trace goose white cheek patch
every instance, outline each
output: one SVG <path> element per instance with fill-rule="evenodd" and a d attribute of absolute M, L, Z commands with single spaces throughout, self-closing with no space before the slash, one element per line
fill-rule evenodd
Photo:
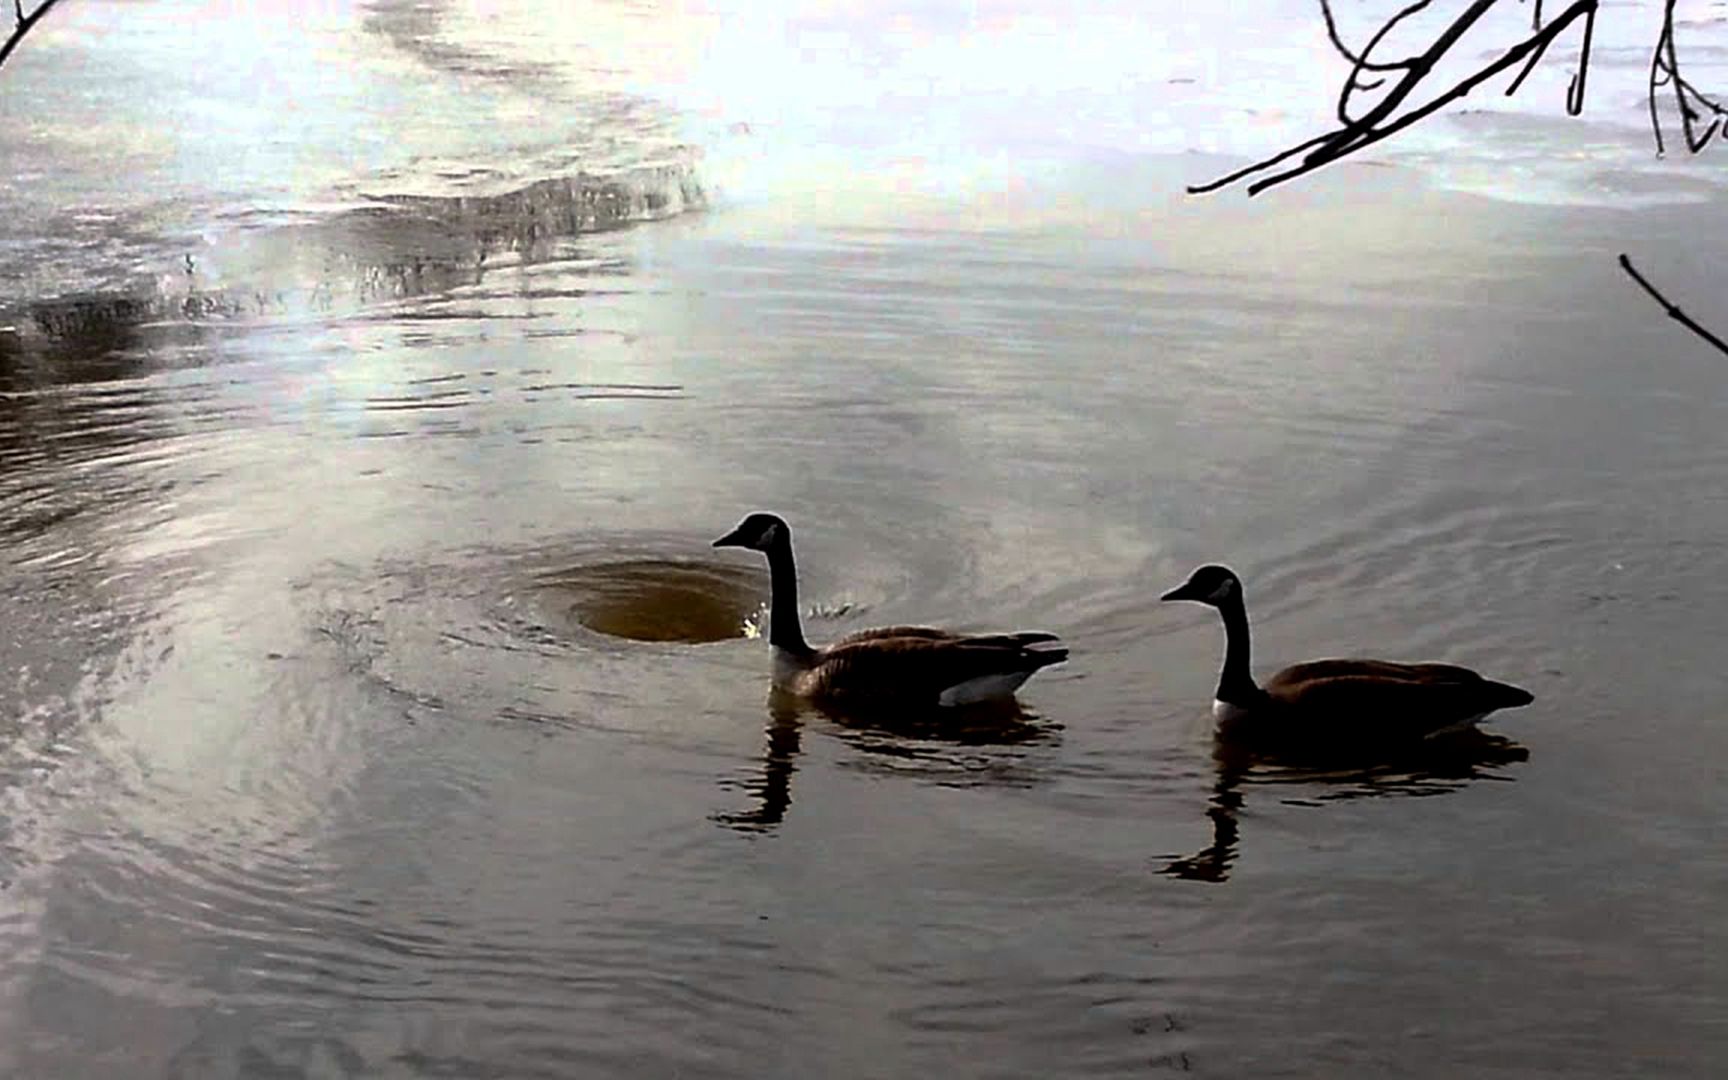
<path fill-rule="evenodd" d="M 1227 599 L 1231 596 L 1233 589 L 1233 583 L 1226 580 L 1207 597 L 1208 601 L 1213 602 L 1221 602 Z"/>

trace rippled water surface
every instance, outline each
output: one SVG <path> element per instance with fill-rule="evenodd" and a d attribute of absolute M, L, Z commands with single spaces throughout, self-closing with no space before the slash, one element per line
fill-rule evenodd
<path fill-rule="evenodd" d="M 0 74 L 14 213 L 0 231 L 0 1074 L 23 1077 L 344 1076 L 1717 1076 L 1728 1055 L 1727 727 L 1720 644 L 1728 627 L 1728 368 L 1625 283 L 1612 256 L 1629 249 L 1702 316 L 1728 268 L 1708 244 L 1723 202 L 1618 210 L 1516 205 L 1435 189 L 1424 174 L 1355 165 L 1265 201 L 1181 199 L 1216 163 L 1096 142 L 1162 115 L 1112 74 L 1015 66 L 1062 24 L 1032 4 L 759 13 L 600 3 L 550 22 L 532 5 L 379 4 L 307 18 L 296 52 L 257 13 L 92 4 Z M 1474 664 L 1537 695 L 1452 753 L 1343 769 L 1283 767 L 1214 753 L 1208 709 L 1221 640 L 1209 611 L 1155 600 L 1200 561 L 1241 571 L 1257 626 L 1256 667 L 1354 651 Z M 759 507 L 792 521 L 813 640 L 892 622 L 1060 632 L 1074 657 L 1027 683 L 1019 706 L 948 727 L 833 717 L 769 695 L 760 559 L 708 543 Z M 1025 150 L 972 118 L 1013 114 L 992 88 L 1016 69 L 1028 79 Z M 1075 17 L 1081 41 L 1154 36 L 1136 13 L 1102 4 Z M 36 120 L 21 106 L 58 87 L 72 118 Z M 840 63 L 803 97 L 766 81 Z M 206 66 L 174 59 L 182 41 L 222 45 Z M 1074 101 L 1071 147 L 1045 121 Z M 925 63 L 955 78 L 914 95 Z"/>

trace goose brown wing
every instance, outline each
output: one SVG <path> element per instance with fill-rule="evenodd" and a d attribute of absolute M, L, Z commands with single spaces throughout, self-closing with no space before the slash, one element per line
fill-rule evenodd
<path fill-rule="evenodd" d="M 815 692 L 823 694 L 918 698 L 934 699 L 953 686 L 981 677 L 1033 671 L 1066 658 L 1067 650 L 1047 644 L 1055 639 L 1048 635 L 1034 635 L 1034 641 L 1023 641 L 1021 635 L 995 635 L 975 637 L 939 636 L 926 632 L 845 640 L 824 650 L 812 671 Z M 1028 648 L 1027 644 L 1045 644 L 1040 648 Z"/>
<path fill-rule="evenodd" d="M 838 639 L 829 648 L 836 648 L 845 645 L 890 638 L 922 638 L 936 640 L 957 640 L 961 635 L 948 631 L 929 627 L 911 626 L 889 626 L 858 631 Z"/>
<path fill-rule="evenodd" d="M 1472 674 L 1472 679 L 1407 679 L 1366 674 L 1327 675 L 1266 686 L 1266 692 L 1274 701 L 1298 713 L 1304 722 L 1326 729 L 1355 732 L 1361 736 L 1420 736 L 1470 721 L 1496 709 L 1527 703 L 1529 695 L 1514 688 L 1486 680 Z"/>
<path fill-rule="evenodd" d="M 1322 679 L 1341 678 L 1362 678 L 1428 685 L 1451 683 L 1466 685 L 1484 682 L 1478 673 L 1460 666 L 1438 663 L 1404 663 L 1362 658 L 1335 658 L 1312 661 L 1290 666 L 1274 674 L 1265 684 L 1268 690 L 1278 686 L 1293 686 Z"/>

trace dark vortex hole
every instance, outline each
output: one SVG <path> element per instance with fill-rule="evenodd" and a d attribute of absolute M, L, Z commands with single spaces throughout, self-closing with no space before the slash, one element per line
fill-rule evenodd
<path fill-rule="evenodd" d="M 765 588 L 760 573 L 729 566 L 655 559 L 640 559 L 573 568 L 547 575 L 541 583 L 581 626 L 608 636 L 643 642 L 711 643 L 747 636 L 747 624 L 760 610 Z"/>

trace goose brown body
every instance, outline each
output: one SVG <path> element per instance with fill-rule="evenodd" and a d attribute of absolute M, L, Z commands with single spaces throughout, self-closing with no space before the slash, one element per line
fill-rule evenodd
<path fill-rule="evenodd" d="M 746 518 L 735 530 L 714 542 L 714 546 L 741 546 L 764 552 L 768 559 L 771 577 L 769 641 L 774 654 L 774 685 L 799 696 L 834 701 L 863 701 L 952 706 L 1010 697 L 1026 679 L 1043 667 L 1066 660 L 1068 653 L 1055 635 L 1043 632 L 967 635 L 930 627 L 894 626 L 856 632 L 820 649 L 805 643 L 797 608 L 797 579 L 788 525 L 774 514 L 756 513 Z"/>
<path fill-rule="evenodd" d="M 1470 727 L 1494 711 L 1530 704 L 1534 696 L 1519 687 L 1488 679 L 1468 668 L 1445 663 L 1409 663 L 1357 658 L 1323 659 L 1285 667 L 1259 685 L 1251 676 L 1249 628 L 1240 580 L 1227 567 L 1206 566 L 1196 570 L 1184 584 L 1164 595 L 1163 600 L 1193 600 L 1218 608 L 1226 629 L 1226 655 L 1215 697 L 1222 733 L 1273 743 L 1303 744 L 1316 747 L 1367 746 L 1424 740 Z"/>
<path fill-rule="evenodd" d="M 1008 696 L 1038 669 L 1065 659 L 1067 650 L 1047 644 L 1057 640 L 1053 635 L 1042 633 L 966 636 L 926 627 L 895 627 L 852 635 L 814 652 L 808 667 L 795 675 L 785 688 L 807 697 L 888 698 L 956 705 Z"/>

